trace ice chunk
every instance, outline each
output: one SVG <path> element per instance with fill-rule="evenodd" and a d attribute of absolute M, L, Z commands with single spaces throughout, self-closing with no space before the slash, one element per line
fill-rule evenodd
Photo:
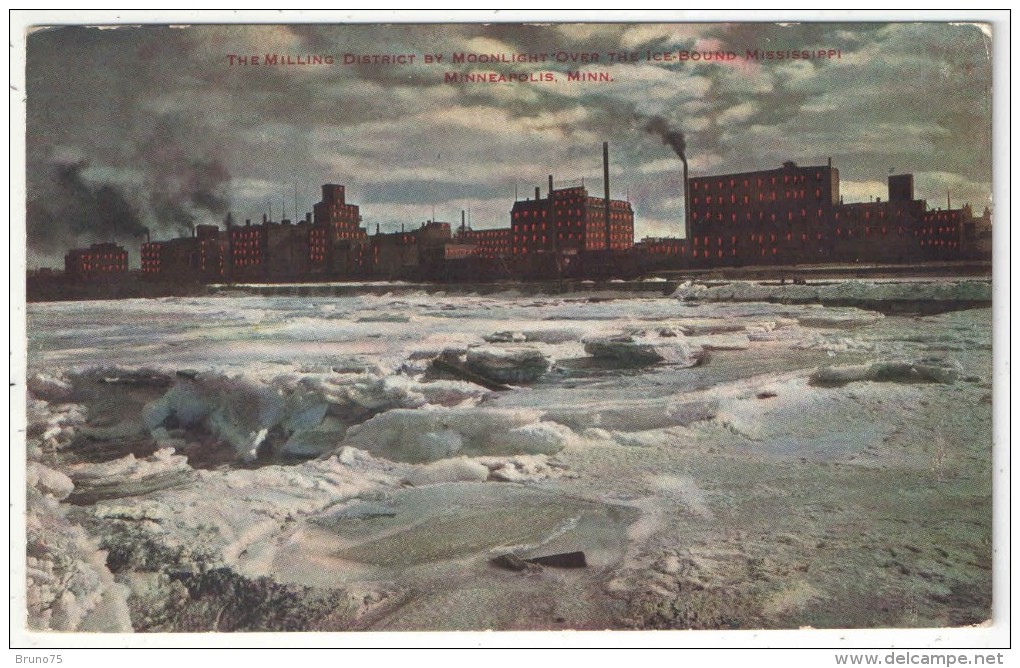
<path fill-rule="evenodd" d="M 27 378 L 27 389 L 35 398 L 47 401 L 65 402 L 69 400 L 72 394 L 73 389 L 70 383 L 65 380 L 40 373 L 36 373 Z"/>
<path fill-rule="evenodd" d="M 478 482 L 485 481 L 489 474 L 489 469 L 483 464 L 474 460 L 463 458 L 446 459 L 415 467 L 408 475 L 406 479 L 411 484 L 417 486 L 451 482 Z"/>
<path fill-rule="evenodd" d="M 733 281 L 711 286 L 687 282 L 679 286 L 672 296 L 685 300 L 718 301 L 781 301 L 785 303 L 804 302 L 842 302 L 937 301 L 990 302 L 992 297 L 991 282 L 985 279 L 950 281 L 933 279 L 929 280 L 846 280 L 807 284 L 780 284 L 775 282 Z"/>
<path fill-rule="evenodd" d="M 493 343 L 520 343 L 526 341 L 527 339 L 526 335 L 520 332 L 506 331 L 500 331 L 483 337 L 486 342 Z"/>
<path fill-rule="evenodd" d="M 718 413 L 719 403 L 716 398 L 687 398 L 676 396 L 667 398 L 636 401 L 618 401 L 613 403 L 580 407 L 567 405 L 549 406 L 546 410 L 546 418 L 578 430 L 591 429 L 632 432 L 686 425 L 699 421 L 712 419 Z"/>
<path fill-rule="evenodd" d="M 26 468 L 26 479 L 28 486 L 34 488 L 43 494 L 60 500 L 69 496 L 74 489 L 74 482 L 65 474 L 36 462 L 29 461 Z"/>
<path fill-rule="evenodd" d="M 490 379 L 506 383 L 525 383 L 534 381 L 547 372 L 550 367 L 550 360 L 540 351 L 531 347 L 499 347 L 492 346 L 469 349 L 466 355 L 466 365 L 469 370 Z"/>
<path fill-rule="evenodd" d="M 509 453 L 518 452 L 544 454 L 553 454 L 561 450 L 572 437 L 572 432 L 562 425 L 551 422 L 541 422 L 513 428 L 506 432 L 498 431 L 490 436 L 488 449 L 493 452 L 502 453 Z"/>
<path fill-rule="evenodd" d="M 714 335 L 707 335 L 688 338 L 688 343 L 693 347 L 699 347 L 706 351 L 732 351 L 747 350 L 750 345 L 750 340 L 749 336 L 741 334 L 716 334 Z"/>
<path fill-rule="evenodd" d="M 946 384 L 951 384 L 956 382 L 963 374 L 964 369 L 961 363 L 956 360 L 943 358 L 931 357 L 927 357 L 918 360 L 913 363 L 915 369 L 924 377 L 935 382 Z"/>
<path fill-rule="evenodd" d="M 681 338 L 637 336 L 630 333 L 612 336 L 591 338 L 584 341 L 584 351 L 593 357 L 613 360 L 623 365 L 639 367 L 660 363 L 666 363 L 684 367 L 695 366 L 703 360 L 703 352 L 701 348 L 694 348 Z"/>
<path fill-rule="evenodd" d="M 364 450 L 392 460 L 414 463 L 421 463 L 461 455 L 477 455 L 549 453 L 560 451 L 573 438 L 573 432 L 561 425 L 541 421 L 540 411 L 468 408 L 460 409 L 435 408 L 418 410 L 395 409 L 379 415 L 364 423 L 351 428 L 342 444 Z"/>
<path fill-rule="evenodd" d="M 189 483 L 193 480 L 193 472 L 185 456 L 175 455 L 173 450 L 167 448 L 156 451 L 151 457 L 139 459 L 130 454 L 117 460 L 95 464 L 87 463 L 70 466 L 65 470 L 75 484 L 71 499 L 74 503 L 92 503 L 99 499 L 118 498 L 143 494 Z"/>
<path fill-rule="evenodd" d="M 58 504 L 52 496 L 43 494 L 30 483 L 27 496 L 26 519 L 26 590 L 27 626 L 34 630 L 75 631 L 84 630 L 99 630 L 115 632 L 131 632 L 127 603 L 127 590 L 116 583 L 105 562 L 106 554 L 81 527 L 67 520 L 65 504 Z M 55 482 L 50 474 L 36 469 L 44 486 L 48 488 Z"/>
<path fill-rule="evenodd" d="M 341 580 L 353 577 L 390 577 L 411 567 L 451 560 L 476 559 L 483 562 L 494 554 L 512 550 L 525 556 L 584 550 L 592 564 L 603 568 L 621 561 L 627 545 L 626 528 L 639 517 L 637 509 L 583 500 L 576 497 L 514 484 L 480 485 L 463 482 L 403 489 L 391 496 L 382 513 L 373 515 L 380 509 L 378 502 L 363 502 L 315 519 L 322 533 L 306 545 L 297 545 L 280 556 L 289 562 L 309 561 L 318 566 L 335 564 L 330 573 Z M 328 546 L 328 553 L 316 545 Z"/>
<path fill-rule="evenodd" d="M 284 444 L 280 450 L 280 454 L 293 457 L 314 457 L 331 451 L 342 441 L 347 429 L 346 425 L 334 417 L 327 416 L 312 427 L 298 430 L 293 433 Z"/>
<path fill-rule="evenodd" d="M 853 382 L 867 381 L 886 382 L 931 382 L 951 384 L 960 378 L 963 373 L 963 367 L 957 360 L 929 357 L 914 361 L 896 360 L 887 360 L 877 361 L 870 364 L 821 367 L 812 374 L 811 382 L 821 385 L 843 385 Z"/>

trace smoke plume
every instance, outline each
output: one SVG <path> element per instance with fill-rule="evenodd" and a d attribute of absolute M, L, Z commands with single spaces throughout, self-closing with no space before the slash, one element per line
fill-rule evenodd
<path fill-rule="evenodd" d="M 660 116 L 650 117 L 645 125 L 645 131 L 660 137 L 663 143 L 669 145 L 680 158 L 686 169 L 687 165 L 687 159 L 685 154 L 686 144 L 684 133 L 679 130 L 671 128 L 667 120 Z"/>
<path fill-rule="evenodd" d="M 30 192 L 27 204 L 27 231 L 30 238 L 38 240 L 43 247 L 60 251 L 69 241 L 81 239 L 91 242 L 142 238 L 146 230 L 137 207 L 119 186 L 112 184 L 91 184 L 84 178 L 83 173 L 90 164 L 86 161 L 52 163 L 48 188 L 43 191 Z"/>

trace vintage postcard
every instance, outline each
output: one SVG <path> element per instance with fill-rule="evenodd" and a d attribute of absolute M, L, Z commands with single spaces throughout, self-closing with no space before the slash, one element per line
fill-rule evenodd
<path fill-rule="evenodd" d="M 194 13 L 175 19 L 56 20 L 24 19 L 24 132 L 23 247 L 11 253 L 25 280 L 23 375 L 12 378 L 16 420 L 25 420 L 11 447 L 12 468 L 25 474 L 12 496 L 12 570 L 12 631 L 34 645 L 75 643 L 79 635 L 214 632 L 766 630 L 971 628 L 960 643 L 988 644 L 986 627 L 1007 610 L 993 592 L 993 410 L 993 243 L 1001 201 L 993 199 L 993 75 L 998 34 L 989 20 L 892 21 L 683 22 L 681 15 L 615 22 L 495 17 L 487 22 L 309 20 L 304 16 L 219 22 Z"/>

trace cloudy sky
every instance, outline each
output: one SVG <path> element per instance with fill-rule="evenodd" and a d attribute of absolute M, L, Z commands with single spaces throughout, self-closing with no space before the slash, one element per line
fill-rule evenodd
<path fill-rule="evenodd" d="M 432 218 L 459 222 L 461 209 L 470 209 L 473 228 L 507 226 L 516 189 L 523 199 L 552 174 L 558 184 L 583 179 L 601 195 L 601 142 L 610 142 L 613 197 L 630 197 L 636 213 L 636 237 L 682 235 L 681 163 L 670 147 L 644 129 L 654 116 L 685 135 L 691 175 L 775 168 L 786 160 L 822 165 L 830 155 L 840 172 L 846 202 L 886 196 L 885 181 L 890 171 L 914 173 L 917 195 L 943 207 L 949 189 L 955 206 L 970 201 L 978 210 L 991 203 L 991 29 L 973 25 L 925 24 L 707 24 L 284 25 L 89 28 L 63 27 L 33 31 L 27 41 L 27 206 L 28 266 L 60 266 L 66 248 L 112 238 L 128 247 L 137 266 L 137 247 L 147 229 L 155 240 L 177 236 L 197 223 L 221 223 L 228 210 L 239 220 L 295 211 L 309 212 L 323 182 L 343 183 L 370 230 L 391 231 Z M 229 54 L 334 57 L 334 65 L 230 65 Z M 477 84 L 446 82 L 448 72 L 552 76 L 552 81 Z M 453 54 L 546 54 L 546 63 L 451 64 Z M 840 50 L 839 59 L 748 60 L 745 52 L 752 50 Z M 684 51 L 732 51 L 735 59 L 703 62 L 647 60 L 648 54 Z M 344 64 L 344 55 L 415 55 L 413 64 Z M 607 74 L 611 82 L 567 82 L 569 70 Z M 637 61 L 609 62 L 608 53 L 637 53 Z M 574 54 L 598 54 L 598 62 L 573 62 Z M 424 54 L 443 54 L 443 63 L 424 63 Z"/>

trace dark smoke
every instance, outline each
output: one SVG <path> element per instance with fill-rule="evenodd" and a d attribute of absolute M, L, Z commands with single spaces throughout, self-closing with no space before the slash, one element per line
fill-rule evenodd
<path fill-rule="evenodd" d="M 200 153 L 205 147 L 197 147 L 193 139 L 194 130 L 191 124 L 184 119 L 168 115 L 160 119 L 147 138 L 137 146 L 133 162 L 143 171 L 149 211 L 157 228 L 167 228 L 176 233 L 188 233 L 199 216 L 219 220 L 229 207 L 227 192 L 230 176 L 228 169 L 219 159 L 206 157 Z"/>
<path fill-rule="evenodd" d="M 91 242 L 143 238 L 146 231 L 138 209 L 118 186 L 111 184 L 93 185 L 83 179 L 83 171 L 89 166 L 87 161 L 51 164 L 51 186 L 45 194 L 38 192 L 31 194 L 27 203 L 27 230 L 29 237 L 40 241 L 42 246 L 57 250 L 70 239 Z"/>
<path fill-rule="evenodd" d="M 662 139 L 663 143 L 669 145 L 681 159 L 685 167 L 687 166 L 687 159 L 685 154 L 686 144 L 684 133 L 682 131 L 671 128 L 667 120 L 660 116 L 654 116 L 649 118 L 645 126 L 645 131 L 658 136 Z"/>
<path fill-rule="evenodd" d="M 188 233 L 194 225 L 199 215 L 208 214 L 218 220 L 228 209 L 227 187 L 230 179 L 229 172 L 219 160 L 187 160 L 178 162 L 161 162 L 150 167 L 147 186 L 149 190 L 148 202 L 152 215 L 160 228 L 168 228 L 178 233 Z"/>
<path fill-rule="evenodd" d="M 41 262 L 50 265 L 70 248 L 83 247 L 92 243 L 114 241 L 135 249 L 134 243 L 144 241 L 150 231 L 153 240 L 190 235 L 196 224 L 205 222 L 218 223 L 229 210 L 228 189 L 231 175 L 220 160 L 191 157 L 178 145 L 163 145 L 160 151 L 136 157 L 132 167 L 139 172 L 140 181 L 130 186 L 100 181 L 89 170 L 89 160 L 70 162 L 55 160 L 30 170 L 26 225 L 29 255 Z"/>

